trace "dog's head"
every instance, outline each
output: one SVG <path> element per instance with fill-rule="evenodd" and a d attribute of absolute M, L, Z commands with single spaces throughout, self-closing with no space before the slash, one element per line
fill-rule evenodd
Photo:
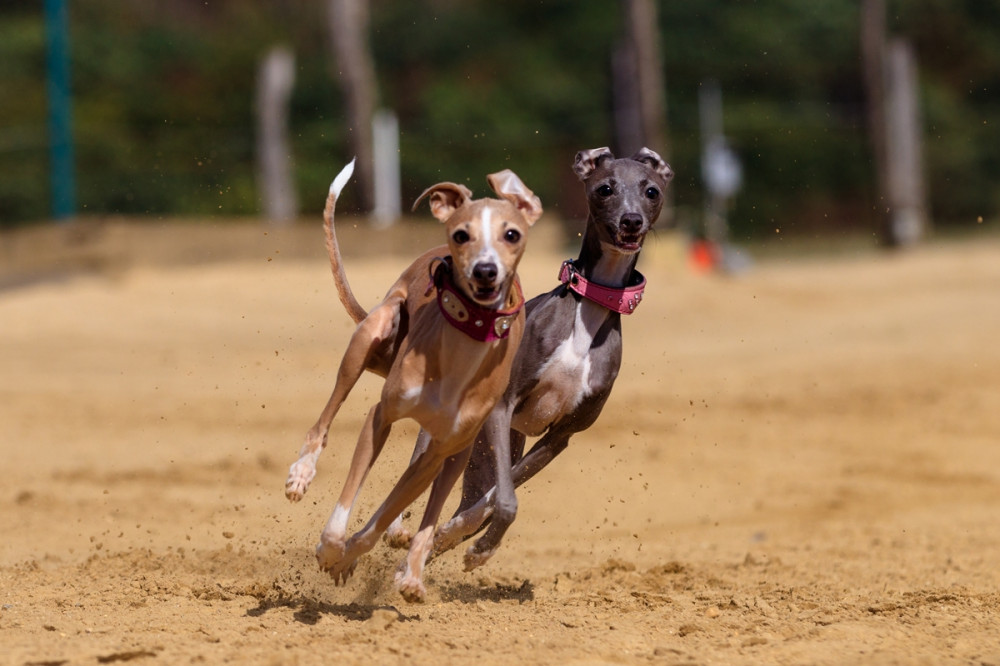
<path fill-rule="evenodd" d="M 447 182 L 434 185 L 423 192 L 414 204 L 414 209 L 422 199 L 427 198 L 433 215 L 446 225 L 448 244 L 453 261 L 453 276 L 456 286 L 477 303 L 489 307 L 501 307 L 506 297 L 525 247 L 527 230 L 542 216 L 542 206 L 538 197 L 509 169 L 486 176 L 489 184 L 500 199 L 488 198 L 473 200 L 471 191 L 463 185 Z"/>
<path fill-rule="evenodd" d="M 630 158 L 616 159 L 607 146 L 578 152 L 573 165 L 574 171 L 585 185 L 590 214 L 589 225 L 595 226 L 602 242 L 625 254 L 634 254 L 640 250 L 647 233 L 659 217 L 663 203 L 663 192 L 674 175 L 670 167 L 656 152 L 644 147 Z"/>

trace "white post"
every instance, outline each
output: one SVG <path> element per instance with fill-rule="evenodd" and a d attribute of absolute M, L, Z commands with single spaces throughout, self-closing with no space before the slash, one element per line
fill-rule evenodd
<path fill-rule="evenodd" d="M 699 91 L 699 113 L 702 144 L 702 175 L 707 191 L 705 214 L 705 234 L 707 240 L 720 245 L 728 244 L 728 231 L 727 208 L 730 200 L 741 187 L 742 171 L 738 158 L 728 145 L 723 132 L 723 114 L 721 90 L 716 82 L 708 81 L 703 83 Z"/>
<path fill-rule="evenodd" d="M 391 110 L 380 109 L 374 114 L 372 122 L 374 163 L 374 192 L 375 196 L 374 225 L 378 227 L 392 226 L 401 216 L 401 187 L 398 119 Z"/>
<path fill-rule="evenodd" d="M 270 224 L 286 224 L 294 220 L 298 211 L 297 199 L 292 177 L 292 160 L 288 132 L 289 102 L 295 79 L 295 58 L 290 49 L 283 47 L 275 47 L 269 51 L 262 63 L 258 73 L 256 106 L 257 120 L 257 140 L 258 182 L 262 197 L 263 212 Z"/>
<path fill-rule="evenodd" d="M 893 39 L 887 49 L 885 65 L 885 119 L 887 154 L 887 194 L 890 213 L 889 225 L 894 244 L 904 246 L 920 241 L 926 230 L 927 224 L 924 200 L 919 110 L 917 96 L 917 68 L 912 47 L 904 39 Z"/>

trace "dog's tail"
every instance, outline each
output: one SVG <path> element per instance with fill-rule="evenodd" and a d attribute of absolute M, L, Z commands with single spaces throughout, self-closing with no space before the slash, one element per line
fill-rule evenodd
<path fill-rule="evenodd" d="M 360 323 L 367 315 L 366 310 L 359 304 L 350 287 L 343 266 L 333 224 L 335 204 L 343 188 L 353 174 L 355 161 L 353 158 L 341 171 L 332 182 L 324 210 L 324 229 L 327 249 L 334 280 L 340 300 L 355 323 Z"/>

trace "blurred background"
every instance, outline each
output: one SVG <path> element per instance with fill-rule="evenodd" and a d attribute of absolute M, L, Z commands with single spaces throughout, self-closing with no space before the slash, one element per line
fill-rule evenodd
<path fill-rule="evenodd" d="M 1000 206 L 1000 3 L 977 0 L 792 0 L 665 2 L 646 0 L 315 0 L 6 0 L 0 7 L 0 229 L 80 216 L 259 217 L 271 225 L 319 215 L 330 179 L 350 155 L 360 156 L 358 186 L 347 190 L 344 208 L 391 222 L 427 185 L 444 180 L 466 182 L 481 196 L 486 173 L 511 167 L 540 195 L 548 211 L 566 218 L 585 217 L 584 201 L 570 167 L 576 150 L 609 144 L 620 156 L 648 144 L 676 169 L 669 220 L 692 233 L 740 243 L 779 233 L 815 236 L 855 233 L 890 246 L 914 242 L 927 233 L 990 227 Z"/>

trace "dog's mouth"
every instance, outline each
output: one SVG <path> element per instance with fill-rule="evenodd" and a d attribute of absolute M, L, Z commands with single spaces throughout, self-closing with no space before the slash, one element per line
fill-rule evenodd
<path fill-rule="evenodd" d="M 501 293 L 499 286 L 495 284 L 485 285 L 478 285 L 474 283 L 469 285 L 469 291 L 472 298 L 481 305 L 492 305 L 499 300 Z"/>
<path fill-rule="evenodd" d="M 645 234 L 641 233 L 630 233 L 620 232 L 617 236 L 615 245 L 619 249 L 625 252 L 638 252 L 641 248 Z"/>

